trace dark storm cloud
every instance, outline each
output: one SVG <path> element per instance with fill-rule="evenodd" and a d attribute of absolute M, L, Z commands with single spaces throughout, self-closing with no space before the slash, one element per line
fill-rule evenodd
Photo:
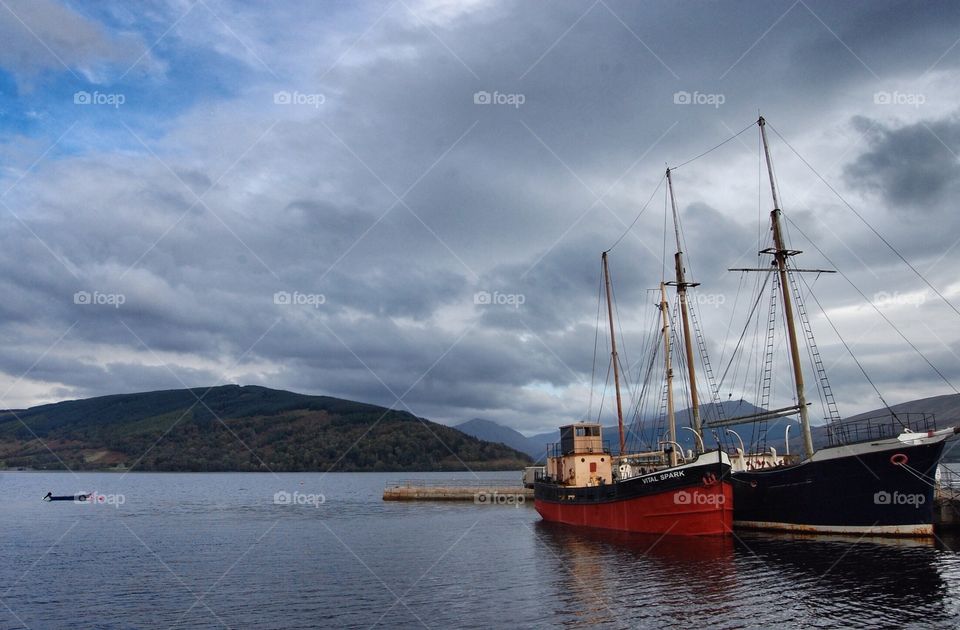
<path fill-rule="evenodd" d="M 866 188 L 880 193 L 887 204 L 896 211 L 905 213 L 918 212 L 925 214 L 935 213 L 944 200 L 956 198 L 957 186 L 960 181 L 960 165 L 951 147 L 960 146 L 960 118 L 954 115 L 947 118 L 894 127 L 860 117 L 855 120 L 855 125 L 867 135 L 870 148 L 845 168 L 845 175 L 852 185 Z"/>

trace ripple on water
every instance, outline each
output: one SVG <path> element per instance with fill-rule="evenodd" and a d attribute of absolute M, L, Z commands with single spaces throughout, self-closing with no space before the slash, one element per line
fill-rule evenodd
<path fill-rule="evenodd" d="M 472 504 L 384 503 L 380 497 L 385 482 L 398 475 L 93 475 L 33 474 L 0 475 L 0 483 L 12 498 L 0 513 L 0 596 L 22 622 L 33 628 L 214 627 L 282 628 L 399 626 L 512 627 L 647 627 L 702 626 L 725 628 L 793 626 L 828 627 L 957 627 L 960 623 L 960 561 L 951 538 L 932 545 L 849 539 L 842 540 L 745 533 L 734 539 L 660 538 L 573 529 L 542 523 L 532 507 L 477 506 Z M 38 499 L 47 491 L 78 487 L 124 493 L 127 500 L 120 508 L 43 504 Z M 273 494 L 280 490 L 324 494 L 320 507 L 274 505 Z M 0 627 L 18 627 L 21 622 L 0 605 Z"/>

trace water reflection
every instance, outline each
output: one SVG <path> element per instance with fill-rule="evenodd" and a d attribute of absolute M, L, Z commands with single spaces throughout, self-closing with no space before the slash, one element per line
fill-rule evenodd
<path fill-rule="evenodd" d="M 780 574 L 791 586 L 784 590 L 784 607 L 809 620 L 828 619 L 864 620 L 865 611 L 878 626 L 947 619 L 952 607 L 948 601 L 948 586 L 942 574 L 944 563 L 956 559 L 952 552 L 940 549 L 934 540 L 873 537 L 823 536 L 766 533 L 762 534 L 737 534 L 738 559 L 751 555 L 762 565 L 756 568 L 756 578 L 768 582 L 770 574 Z"/>
<path fill-rule="evenodd" d="M 822 626 L 884 627 L 910 625 L 954 627 L 958 611 L 946 576 L 955 582 L 960 568 L 960 539 L 954 536 L 936 541 L 756 533 L 741 533 L 729 538 L 658 537 L 576 528 L 537 521 L 532 528 L 540 549 L 538 567 L 543 573 L 555 615 L 574 625 L 601 624 L 624 627 L 709 623 L 712 627 L 771 627 L 778 624 Z"/>
<path fill-rule="evenodd" d="M 541 555 L 549 566 L 549 581 L 560 616 L 586 624 L 636 625 L 640 623 L 674 623 L 700 621 L 729 607 L 732 591 L 737 585 L 734 540 L 720 537 L 681 537 L 633 534 L 621 532 L 575 528 L 540 521 L 535 524 L 534 533 L 545 553 Z"/>

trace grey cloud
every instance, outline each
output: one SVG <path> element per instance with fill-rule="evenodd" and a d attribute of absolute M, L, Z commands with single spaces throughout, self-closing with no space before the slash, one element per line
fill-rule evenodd
<path fill-rule="evenodd" d="M 70 69 L 79 72 L 92 82 L 99 83 L 104 79 L 104 66 L 111 64 L 125 64 L 129 67 L 143 55 L 140 64 L 142 68 L 156 68 L 155 63 L 139 36 L 131 34 L 112 38 L 100 24 L 53 0 L 6 0 L 4 9 L 5 16 L 0 21 L 0 38 L 5 42 L 0 52 L 0 65 L 15 74 L 22 85 L 29 86 L 39 73 L 51 70 L 62 70 L 65 63 Z"/>
<path fill-rule="evenodd" d="M 83 153 L 44 161 L 4 200 L 79 278 L 75 278 L 13 216 L 4 216 L 0 233 L 0 332 L 21 342 L 0 356 L 0 369 L 15 379 L 75 321 L 76 328 L 29 375 L 55 397 L 181 386 L 141 343 L 165 358 L 188 385 L 205 386 L 222 378 L 388 404 L 415 383 L 406 400 L 415 413 L 449 422 L 479 415 L 537 431 L 585 414 L 593 364 L 600 254 L 622 234 L 662 174 L 664 162 L 679 163 L 755 120 L 757 104 L 771 110 L 791 138 L 822 128 L 822 109 L 851 86 L 871 88 L 870 74 L 834 68 L 856 63 L 842 47 L 823 45 L 830 33 L 800 8 L 721 81 L 721 75 L 789 4 L 772 4 L 734 15 L 726 5 L 647 5 L 611 2 L 616 17 L 599 4 L 565 37 L 558 39 L 587 7 L 567 4 L 550 11 L 519 1 L 442 19 L 433 26 L 479 80 L 398 5 L 320 82 L 319 77 L 378 14 L 369 7 L 356 16 L 359 32 L 330 34 L 306 6 L 302 32 L 270 18 L 233 21 L 282 79 L 252 75 L 241 96 L 182 113 L 143 138 L 175 174 L 132 139 L 124 151 L 98 142 Z M 739 283 L 727 266 L 751 266 L 756 259 L 756 194 L 738 181 L 723 186 L 730 164 L 745 163 L 744 182 L 756 181 L 754 136 L 742 139 L 676 172 L 688 263 L 703 293 L 725 295 L 725 302 L 701 308 L 707 342 L 719 361 Z M 887 187 L 917 168 L 940 177 L 937 195 L 951 192 L 953 179 L 918 134 L 879 124 L 866 152 L 848 167 L 850 189 L 873 187 L 888 195 L 866 215 L 908 251 L 933 257 L 946 250 L 948 234 L 936 235 L 938 251 L 898 223 L 897 200 L 911 192 Z M 663 191 L 610 257 L 627 356 L 637 362 L 662 269 Z M 913 286 L 841 204 L 787 207 L 787 213 L 870 293 Z M 811 3 L 811 7 L 872 62 L 883 57 L 885 41 L 914 41 L 932 18 L 919 16 L 901 28 L 882 6 L 872 23 L 862 22 L 871 9 Z M 299 88 L 326 92 L 324 107 L 306 112 L 272 105 L 272 91 Z M 121 291 L 128 299 L 120 309 L 82 307 L 71 300 L 76 290 Z M 675 90 L 722 91 L 728 98 L 722 109 L 674 105 Z M 275 291 L 321 292 L 327 300 L 320 308 L 274 305 Z M 477 90 L 524 93 L 522 107 L 474 105 Z M 884 368 L 885 345 L 864 350 L 880 379 L 899 392 L 902 374 Z M 819 280 L 818 296 L 833 308 L 853 301 L 842 282 Z M 836 379 L 860 405 L 869 399 L 855 373 L 843 366 Z M 524 295 L 522 306 L 474 304 L 479 291 Z M 937 390 L 915 359 L 903 359 L 918 392 Z M 200 45 L 192 24 L 170 40 Z M 598 374 L 605 372 L 606 330 L 600 329 Z M 616 18 L 623 19 L 669 67 L 665 68 Z M 802 82 L 832 71 L 821 90 Z M 895 74 L 929 55 L 899 60 Z M 934 123 L 945 135 L 954 133 L 952 119 Z M 861 109 L 843 116 L 872 113 L 869 98 Z M 960 254 L 952 252 L 939 283 Z M 329 38 L 316 45 L 313 27 Z M 952 17 L 935 34 L 942 40 Z M 951 358 L 936 356 L 953 373 Z M 804 185 L 786 181 L 791 193 Z"/>
<path fill-rule="evenodd" d="M 896 211 L 929 214 L 944 200 L 955 198 L 960 177 L 960 168 L 952 151 L 952 147 L 960 147 L 960 119 L 955 115 L 948 118 L 905 125 L 896 127 L 862 117 L 855 118 L 854 124 L 868 135 L 869 149 L 846 168 L 845 176 L 852 185 L 880 193 L 889 206 Z"/>

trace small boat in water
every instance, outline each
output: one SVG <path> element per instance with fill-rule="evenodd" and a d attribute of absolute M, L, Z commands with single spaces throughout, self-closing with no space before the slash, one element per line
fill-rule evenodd
<path fill-rule="evenodd" d="M 44 496 L 42 500 L 47 502 L 58 501 L 87 502 L 90 496 L 91 495 L 82 493 L 74 495 L 53 495 L 51 491 Z"/>

